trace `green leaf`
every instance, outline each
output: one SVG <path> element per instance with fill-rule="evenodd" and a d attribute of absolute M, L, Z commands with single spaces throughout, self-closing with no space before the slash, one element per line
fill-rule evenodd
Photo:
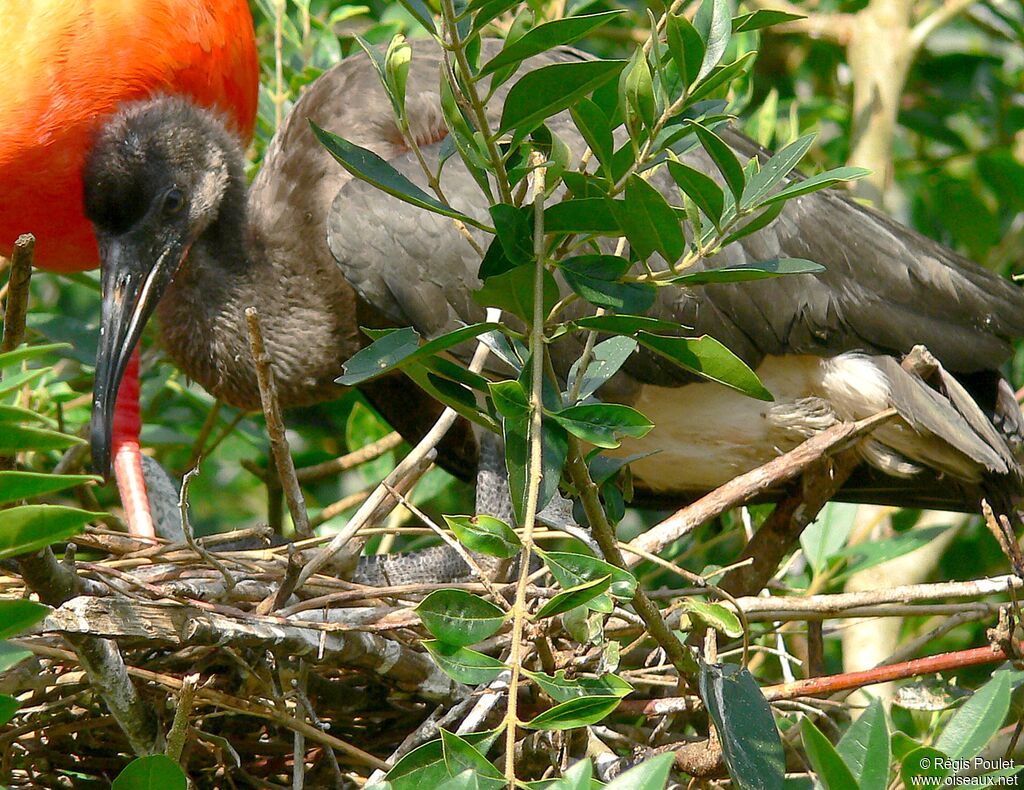
<path fill-rule="evenodd" d="M 42 368 L 22 371 L 14 374 L 7 374 L 0 382 L 0 396 L 4 396 L 10 393 L 21 389 L 33 384 L 45 376 L 53 368 Z"/>
<path fill-rule="evenodd" d="M 634 173 L 627 181 L 624 202 L 608 201 L 635 254 L 645 260 L 657 251 L 670 264 L 678 260 L 685 247 L 685 241 L 679 220 L 660 192 Z"/>
<path fill-rule="evenodd" d="M 875 697 L 867 709 L 854 722 L 842 737 L 836 748 L 839 755 L 850 770 L 860 790 L 885 790 L 889 783 L 889 768 L 891 755 L 889 732 L 884 709 L 880 701 Z"/>
<path fill-rule="evenodd" d="M 839 167 L 801 180 L 791 184 L 778 192 L 764 199 L 758 206 L 771 205 L 780 202 L 784 202 L 796 197 L 814 192 L 844 181 L 860 179 L 870 174 L 870 170 L 858 167 Z"/>
<path fill-rule="evenodd" d="M 604 113 L 593 100 L 583 97 L 569 108 L 574 122 L 596 158 L 602 165 L 609 166 L 614 150 L 614 144 L 611 125 Z"/>
<path fill-rule="evenodd" d="M 488 277 L 481 288 L 473 293 L 474 300 L 486 307 L 496 307 L 513 314 L 525 321 L 528 325 L 532 323 L 533 311 L 534 266 L 519 266 L 509 271 Z M 559 300 L 558 287 L 551 273 L 546 270 L 543 273 L 543 309 L 545 317 Z"/>
<path fill-rule="evenodd" d="M 641 344 L 674 362 L 685 369 L 705 378 L 722 384 L 759 400 L 772 401 L 773 397 L 747 365 L 718 341 L 707 335 L 696 338 L 665 337 L 640 330 L 636 337 Z"/>
<path fill-rule="evenodd" d="M 686 17 L 669 13 L 666 19 L 666 35 L 670 54 L 678 69 L 683 86 L 688 86 L 696 81 L 705 53 L 704 43 L 700 35 Z"/>
<path fill-rule="evenodd" d="M 736 200 L 739 201 L 743 193 L 745 181 L 743 170 L 733 151 L 716 133 L 699 123 L 691 121 L 699 140 L 719 170 Z M 706 4 L 712 0 L 705 0 Z"/>
<path fill-rule="evenodd" d="M 602 720 L 613 712 L 620 702 L 620 698 L 616 696 L 603 697 L 599 696 L 590 696 L 570 700 L 550 708 L 522 726 L 529 729 L 562 730 L 587 726 Z"/>
<path fill-rule="evenodd" d="M 682 192 L 691 198 L 708 218 L 719 228 L 724 207 L 724 195 L 722 190 L 714 180 L 705 174 L 681 162 L 670 160 L 667 165 L 670 174 Z"/>
<path fill-rule="evenodd" d="M 498 134 L 504 134 L 514 129 L 524 135 L 546 119 L 571 106 L 579 99 L 618 75 L 627 63 L 617 59 L 558 63 L 528 72 L 516 82 L 507 95 L 503 110 Z"/>
<path fill-rule="evenodd" d="M 675 756 L 671 753 L 665 753 L 647 760 L 625 772 L 605 786 L 604 790 L 663 790 L 667 784 Z"/>
<path fill-rule="evenodd" d="M 595 345 L 592 354 L 592 358 L 583 375 L 583 379 L 579 386 L 578 399 L 582 401 L 591 396 L 598 388 L 615 374 L 638 347 L 637 342 L 631 338 L 619 336 L 610 338 Z M 567 393 L 572 390 L 578 378 L 581 359 L 577 359 L 571 367 L 567 381 Z"/>
<path fill-rule="evenodd" d="M 955 760 L 973 758 L 991 740 L 1002 726 L 1009 710 L 1011 686 L 1010 675 L 1005 669 L 994 672 L 991 679 L 975 692 L 971 697 L 951 718 L 935 743 L 935 747 Z"/>
<path fill-rule="evenodd" d="M 106 514 L 86 511 L 68 507 L 52 505 L 26 505 L 0 511 L 0 559 L 40 549 L 53 543 L 67 539 L 81 532 L 84 526 L 91 521 Z"/>
<path fill-rule="evenodd" d="M 559 584 L 564 588 L 570 588 L 584 582 L 610 576 L 612 581 L 609 591 L 611 595 L 621 600 L 630 600 L 635 593 L 637 581 L 631 573 L 592 556 L 569 552 L 558 552 L 535 549 Z"/>
<path fill-rule="evenodd" d="M 446 589 L 433 591 L 417 605 L 415 610 L 427 629 L 441 641 L 456 647 L 463 647 L 482 641 L 497 632 L 505 622 L 506 614 L 501 608 L 477 595 L 462 590 Z"/>
<path fill-rule="evenodd" d="M 402 757 L 387 774 L 386 778 L 395 790 L 412 790 L 438 787 L 447 779 L 451 778 L 444 760 L 443 749 L 440 739 L 436 739 L 428 742 L 414 749 Z"/>
<path fill-rule="evenodd" d="M 758 262 L 738 264 L 684 274 L 671 278 L 670 282 L 687 286 L 753 281 L 794 274 L 813 274 L 825 271 L 825 267 L 809 260 L 796 258 L 777 258 Z"/>
<path fill-rule="evenodd" d="M 728 0 L 704 0 L 694 18 L 694 26 L 701 38 L 705 43 L 705 51 L 697 77 L 698 80 L 711 71 L 724 54 L 731 35 L 731 16 Z"/>
<path fill-rule="evenodd" d="M 747 71 L 752 65 L 756 53 L 748 52 L 733 62 L 713 69 L 709 75 L 692 89 L 689 101 L 696 103 L 710 96 L 721 88 L 728 88 L 737 77 Z"/>
<path fill-rule="evenodd" d="M 521 550 L 522 545 L 516 533 L 504 522 L 499 519 L 483 514 L 475 516 L 444 516 L 445 521 L 461 543 L 469 550 L 503 559 L 508 559 L 516 555 Z"/>
<path fill-rule="evenodd" d="M 628 66 L 624 71 L 621 78 L 623 91 L 628 105 L 642 121 L 648 129 L 653 128 L 656 120 L 656 113 L 657 109 L 654 94 L 653 79 L 650 67 L 644 49 L 639 47 L 634 50 Z"/>
<path fill-rule="evenodd" d="M 103 478 L 91 475 L 58 475 L 54 474 L 14 471 L 0 471 L 0 505 L 50 494 L 72 487 L 86 484 L 90 482 L 101 483 Z"/>
<path fill-rule="evenodd" d="M 932 787 L 945 787 L 944 779 L 950 775 L 951 770 L 943 766 L 949 765 L 950 758 L 941 751 L 931 747 L 920 747 L 910 752 L 902 761 L 900 773 L 905 788 Z M 925 784 L 929 780 L 935 784 Z"/>
<path fill-rule="evenodd" d="M 371 151 L 323 129 L 310 120 L 311 127 L 318 140 L 341 165 L 355 177 L 370 184 L 392 196 L 417 207 L 459 220 L 469 225 L 485 230 L 489 230 L 486 225 L 442 203 L 424 191 L 395 169 L 386 161 Z"/>
<path fill-rule="evenodd" d="M 619 283 L 620 278 L 627 273 L 632 263 L 618 256 L 593 254 L 567 258 L 559 263 L 559 268 L 568 284 L 574 292 L 595 305 L 620 312 L 644 312 L 652 306 L 656 295 L 656 287 L 648 283 Z"/>
<path fill-rule="evenodd" d="M 632 685 L 616 675 L 609 673 L 596 678 L 589 677 L 565 678 L 565 670 L 558 670 L 555 676 L 523 670 L 524 674 L 532 680 L 556 702 L 563 702 L 573 699 L 590 696 L 614 696 L 623 698 L 634 690 Z"/>
<path fill-rule="evenodd" d="M 18 425 L 5 425 L 0 432 L 0 454 L 10 454 L 16 452 L 28 450 L 42 451 L 63 450 L 75 445 L 85 444 L 85 441 L 75 436 L 45 429 Z"/>
<path fill-rule="evenodd" d="M 411 62 L 412 51 L 404 35 L 396 35 L 391 39 L 384 58 L 384 71 L 386 78 L 385 83 L 397 104 L 399 112 L 399 117 L 405 117 L 406 85 Z"/>
<path fill-rule="evenodd" d="M 56 427 L 56 421 L 51 421 L 45 416 L 29 409 L 6 405 L 0 405 L 0 423 L 5 424 L 10 423 L 39 422 L 44 423 L 52 427 Z"/>
<path fill-rule="evenodd" d="M 543 23 L 529 30 L 520 38 L 504 46 L 501 52 L 488 62 L 480 69 L 479 76 L 482 77 L 504 67 L 517 65 L 526 59 L 561 45 L 569 44 L 585 36 L 592 31 L 624 13 L 623 9 L 592 14 L 566 17 Z"/>
<path fill-rule="evenodd" d="M 585 441 L 600 447 L 615 448 L 619 446 L 621 437 L 643 438 L 654 427 L 653 423 L 641 413 L 630 407 L 618 404 L 583 404 L 568 407 L 556 413 L 551 413 L 550 417 L 561 425 L 570 433 Z"/>
<path fill-rule="evenodd" d="M 868 541 L 833 552 L 832 557 L 847 557 L 850 563 L 840 576 L 844 576 L 873 567 L 921 548 L 950 530 L 951 526 L 935 526 L 914 529 L 895 534 L 891 537 L 878 541 Z"/>
<path fill-rule="evenodd" d="M 776 10 L 760 9 L 755 12 L 741 15 L 732 19 L 732 33 L 746 32 L 805 18 L 803 15 Z"/>
<path fill-rule="evenodd" d="M 532 207 L 518 207 L 501 202 L 490 207 L 489 211 L 494 222 L 497 236 L 507 260 L 512 265 L 509 269 L 515 266 L 532 262 L 535 257 L 533 249 L 533 232 Z M 482 265 L 479 275 L 483 280 L 502 271 L 489 271 Z"/>
<path fill-rule="evenodd" d="M 445 763 L 450 774 L 456 776 L 467 770 L 473 771 L 480 787 L 498 790 L 506 785 L 503 775 L 472 745 L 461 737 L 442 728 L 440 732 Z"/>
<path fill-rule="evenodd" d="M 722 605 L 700 601 L 690 597 L 681 598 L 681 605 L 683 610 L 699 618 L 712 627 L 729 637 L 734 638 L 742 636 L 743 632 L 742 624 L 736 614 Z"/>
<path fill-rule="evenodd" d="M 50 607 L 25 599 L 0 599 L 0 639 L 6 639 L 16 635 L 26 630 L 40 621 L 51 611 Z"/>
<path fill-rule="evenodd" d="M 411 326 L 387 332 L 349 358 L 343 365 L 344 375 L 336 379 L 336 383 L 346 386 L 354 386 L 384 373 L 394 368 L 407 358 L 419 348 L 420 335 Z"/>
<path fill-rule="evenodd" d="M 482 29 L 490 21 L 518 5 L 519 0 L 474 0 L 467 6 L 466 11 L 473 13 L 473 25 L 472 29 L 474 33 Z"/>
<path fill-rule="evenodd" d="M 625 315 L 606 315 L 602 316 L 591 316 L 578 319 L 570 323 L 569 327 L 621 335 L 633 335 L 641 331 L 652 333 L 677 331 L 682 328 L 680 324 L 647 316 Z"/>
<path fill-rule="evenodd" d="M 428 32 L 436 35 L 436 27 L 433 16 L 429 8 L 420 0 L 398 0 L 405 10 Z"/>
<path fill-rule="evenodd" d="M 10 642 L 0 641 L 0 672 L 5 672 L 34 654 L 30 651 L 20 647 Z"/>
<path fill-rule="evenodd" d="M 738 229 L 722 240 L 719 246 L 724 248 L 744 237 L 748 236 L 766 227 L 780 215 L 784 207 L 784 203 L 779 202 L 770 206 Z"/>
<path fill-rule="evenodd" d="M 156 754 L 136 758 L 118 775 L 111 785 L 112 790 L 187 790 L 187 777 L 177 763 L 165 755 Z"/>
<path fill-rule="evenodd" d="M 4 694 L 0 694 L 0 726 L 6 725 L 15 714 L 20 707 L 19 701 L 15 698 L 9 695 Z"/>
<path fill-rule="evenodd" d="M 72 348 L 69 343 L 53 343 L 34 346 L 27 346 L 23 345 L 8 352 L 0 353 L 0 371 L 22 362 L 47 356 L 56 351 Z"/>
<path fill-rule="evenodd" d="M 427 649 L 437 666 L 447 675 L 457 682 L 472 686 L 489 683 L 507 668 L 503 663 L 491 657 L 464 647 L 456 647 L 437 640 L 426 640 L 421 643 Z"/>
<path fill-rule="evenodd" d="M 724 758 L 733 782 L 743 790 L 781 790 L 784 782 L 785 763 L 782 745 L 770 708 L 753 677 L 746 669 L 733 665 L 709 665 L 701 662 L 699 680 L 700 695 L 708 709 L 719 735 Z"/>
<path fill-rule="evenodd" d="M 611 576 L 606 576 L 567 589 L 548 600 L 534 616 L 535 621 L 556 615 L 587 604 L 609 589 L 611 581 Z"/>
<path fill-rule="evenodd" d="M 747 183 L 739 203 L 741 212 L 755 205 L 759 205 L 761 200 L 794 169 L 812 144 L 816 136 L 812 133 L 801 137 L 786 146 L 768 159 L 750 179 Z"/>
<path fill-rule="evenodd" d="M 618 205 L 619 201 L 611 201 L 598 197 L 579 197 L 557 203 L 545 208 L 545 232 L 550 233 L 597 233 L 607 235 L 622 235 L 622 230 L 617 218 L 617 212 L 612 209 Z"/>
<path fill-rule="evenodd" d="M 800 723 L 802 738 L 805 750 L 818 780 L 829 790 L 858 790 L 858 785 L 852 773 L 835 748 L 807 716 Z"/>

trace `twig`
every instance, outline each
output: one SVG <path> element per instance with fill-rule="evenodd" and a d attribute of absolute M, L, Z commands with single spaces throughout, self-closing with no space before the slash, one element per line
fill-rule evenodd
<path fill-rule="evenodd" d="M 235 587 L 236 581 L 229 571 L 207 548 L 196 541 L 188 516 L 188 490 L 191 478 L 199 473 L 198 467 L 194 467 L 184 474 L 182 481 L 178 501 L 182 530 L 187 544 L 194 551 L 209 565 L 219 571 L 225 581 L 225 590 L 228 594 Z"/>
<path fill-rule="evenodd" d="M 192 711 L 196 688 L 200 675 L 194 672 L 183 677 L 182 685 L 177 697 L 173 721 L 168 737 L 165 755 L 176 762 L 180 762 L 187 735 L 190 715 Z"/>
<path fill-rule="evenodd" d="M 915 51 L 924 45 L 925 41 L 938 29 L 975 3 L 978 0 L 945 0 L 943 5 L 917 22 L 911 30 L 907 42 L 909 47 Z"/>
<path fill-rule="evenodd" d="M 312 482 L 348 471 L 360 465 L 376 459 L 401 444 L 403 437 L 396 431 L 388 434 L 380 439 L 342 456 L 321 463 L 296 470 L 296 476 L 300 483 L 307 483 Z"/>
<path fill-rule="evenodd" d="M 307 538 L 312 536 L 303 496 L 296 476 L 294 464 L 291 456 L 276 390 L 270 357 L 265 346 L 257 311 L 254 307 L 247 307 L 245 313 L 252 355 L 255 362 L 258 385 L 273 456 L 297 536 Z"/>
<path fill-rule="evenodd" d="M 31 234 L 23 234 L 16 240 L 11 260 L 11 269 L 7 285 L 7 296 L 4 313 L 3 326 L 3 337 L 0 343 L 0 353 L 12 350 L 22 343 L 24 337 L 25 323 L 29 294 L 29 285 L 31 277 L 35 239 Z"/>

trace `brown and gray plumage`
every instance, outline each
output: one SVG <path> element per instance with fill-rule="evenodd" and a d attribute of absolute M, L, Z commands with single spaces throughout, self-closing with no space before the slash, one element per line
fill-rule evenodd
<path fill-rule="evenodd" d="M 259 405 L 241 312 L 251 304 L 260 310 L 284 406 L 299 405 L 335 396 L 342 363 L 363 344 L 359 325 L 413 325 L 428 337 L 483 317 L 472 297 L 479 260 L 449 220 L 406 205 L 352 178 L 315 142 L 306 119 L 374 151 L 422 186 L 424 178 L 402 138 L 373 68 L 362 54 L 348 59 L 311 84 L 271 143 L 262 169 L 247 194 L 238 147 L 218 118 L 177 98 L 127 105 L 104 129 L 86 168 L 86 209 L 96 228 L 104 264 L 104 332 L 98 364 L 94 440 L 102 468 L 113 391 L 142 322 L 157 308 L 167 349 L 186 372 L 216 396 L 247 409 Z M 757 465 L 838 420 L 862 418 L 894 405 L 903 417 L 859 444 L 868 470 L 845 493 L 852 498 L 973 508 L 983 487 L 1021 488 L 1021 469 L 1013 453 L 1020 436 L 1020 411 L 998 369 L 1011 355 L 1011 339 L 1024 333 L 1024 298 L 1016 287 L 884 216 L 831 191 L 792 200 L 775 223 L 700 265 L 707 267 L 785 256 L 808 258 L 826 266 L 826 272 L 732 285 L 662 289 L 652 313 L 717 337 L 756 370 L 777 400 L 766 404 L 699 380 L 646 351 L 633 356 L 599 396 L 637 406 L 658 425 L 646 439 L 623 447 L 623 451 L 660 450 L 633 466 L 641 488 L 671 498 L 691 497 Z M 416 43 L 408 87 L 408 113 L 427 160 L 433 162 L 445 129 L 437 97 L 439 53 L 432 45 Z M 438 410 L 412 384 L 391 377 L 366 386 L 370 399 L 398 429 L 412 438 L 424 430 Z M 483 198 L 455 157 L 443 170 L 442 187 L 453 206 L 473 216 L 486 216 Z M 476 460 L 473 437 L 464 425 L 441 450 L 446 465 L 466 472 Z M 944 366 L 928 382 L 900 367 L 899 360 L 920 343 Z M 578 158 L 584 145 L 565 117 L 551 122 Z M 726 133 L 741 158 L 764 155 L 741 134 Z M 563 50 L 531 60 L 526 67 L 582 55 Z M 713 175 L 714 167 L 702 154 L 690 153 L 686 161 Z M 571 342 L 556 350 L 562 367 L 579 352 Z M 491 106 L 496 116 L 507 84 Z"/>

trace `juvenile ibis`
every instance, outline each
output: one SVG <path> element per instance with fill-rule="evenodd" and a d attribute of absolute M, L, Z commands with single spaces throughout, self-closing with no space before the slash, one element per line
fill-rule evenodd
<path fill-rule="evenodd" d="M 366 57 L 357 54 L 326 73 L 309 87 L 276 135 L 251 189 L 246 189 L 237 141 L 218 116 L 186 100 L 163 98 L 126 105 L 104 126 L 85 168 L 86 212 L 97 230 L 104 270 L 103 335 L 97 367 L 95 452 L 102 458 L 109 435 L 109 399 L 147 317 L 158 311 L 165 347 L 181 367 L 215 396 L 242 407 L 256 408 L 258 395 L 241 312 L 252 304 L 261 313 L 283 405 L 297 405 L 335 396 L 342 363 L 361 346 L 359 325 L 413 325 L 428 337 L 483 316 L 468 294 L 477 284 L 478 257 L 449 220 L 406 205 L 349 176 L 313 138 L 307 119 L 377 153 L 418 184 L 424 181 L 415 157 L 405 148 L 375 71 Z M 785 256 L 808 258 L 826 266 L 822 274 L 692 289 L 664 289 L 651 313 L 716 336 L 756 370 L 775 397 L 774 404 L 756 401 L 695 378 L 652 355 L 636 353 L 600 395 L 637 406 L 658 425 L 636 449 L 661 451 L 633 465 L 638 483 L 653 492 L 674 496 L 699 494 L 775 456 L 837 420 L 859 419 L 894 406 L 902 417 L 860 442 L 860 453 L 876 474 L 860 499 L 890 500 L 877 481 L 889 479 L 936 505 L 974 509 L 978 483 L 996 477 L 1019 489 L 1020 468 L 1012 450 L 1020 434 L 1020 411 L 998 369 L 1011 353 L 1010 339 L 1024 333 L 1024 298 L 1016 287 L 907 228 L 833 191 L 793 200 L 773 224 L 705 263 L 711 266 Z M 412 130 L 430 162 L 446 132 L 438 100 L 440 52 L 432 45 L 416 43 L 407 91 Z M 429 406 L 415 387 L 385 379 L 369 384 L 371 401 L 405 434 L 420 432 Z M 453 158 L 445 167 L 441 186 L 454 207 L 471 215 L 486 216 L 477 186 Z M 926 346 L 952 376 L 936 389 L 898 363 L 917 343 Z M 475 446 L 468 432 L 441 449 L 450 464 L 472 462 Z M 579 157 L 584 145 L 567 120 L 554 128 Z M 727 139 L 742 155 L 759 155 L 755 145 L 737 133 Z M 563 50 L 528 61 L 525 68 L 580 54 Z M 712 164 L 698 152 L 689 163 L 712 173 Z"/>
<path fill-rule="evenodd" d="M 92 228 L 82 210 L 82 168 L 100 123 L 124 103 L 159 94 L 187 96 L 198 105 L 218 109 L 242 141 L 253 136 L 258 85 L 258 63 L 251 15 L 246 0 L 102 0 L 14 0 L 0 3 L 0 142 L 0 255 L 10 255 L 16 237 L 28 231 L 36 235 L 35 264 L 57 272 L 81 271 L 99 266 L 100 258 Z M 152 535 L 138 447 L 138 359 L 135 355 L 118 395 L 112 442 L 115 471 L 130 527 L 138 535 Z M 111 445 L 99 466 L 109 471 Z M 103 397 L 113 402 L 113 389 Z"/>

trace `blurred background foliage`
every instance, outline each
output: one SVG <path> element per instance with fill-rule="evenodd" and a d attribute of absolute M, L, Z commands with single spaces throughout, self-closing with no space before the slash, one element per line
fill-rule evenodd
<path fill-rule="evenodd" d="M 993 269 L 1009 275 L 1020 268 L 1024 250 L 1024 10 L 1015 0 L 984 0 L 971 5 L 929 37 L 911 67 L 900 103 L 893 147 L 892 180 L 885 190 L 886 209 L 903 221 Z M 270 463 L 262 418 L 220 405 L 173 367 L 156 346 L 150 326 L 143 355 L 143 443 L 177 479 L 202 456 L 201 474 L 190 484 L 192 522 L 199 535 L 281 520 L 281 497 L 261 481 Z M 743 128 L 765 146 L 776 148 L 811 130 L 819 136 L 802 168 L 806 171 L 842 165 L 850 154 L 852 74 L 841 42 L 785 28 L 776 32 L 737 34 L 727 61 L 746 50 L 760 50 L 754 70 L 729 96 Z M 334 0 L 257 0 L 253 4 L 263 68 L 257 136 L 249 155 L 254 173 L 276 125 L 308 83 L 358 47 L 353 35 L 381 44 L 400 32 L 414 40 L 424 34 L 399 4 L 370 0 L 365 4 L 340 5 Z M 98 275 L 94 272 L 70 277 L 39 273 L 34 277 L 29 327 L 36 337 L 72 345 L 50 380 L 21 400 L 83 436 L 87 426 L 99 311 Z M 857 509 L 834 504 L 803 539 L 804 556 L 788 566 L 778 583 L 793 590 L 840 591 L 853 571 L 935 538 L 935 531 L 907 537 L 920 514 L 906 511 L 892 518 L 884 547 L 869 554 L 844 553 L 846 538 L 856 532 Z M 390 430 L 356 393 L 335 402 L 290 413 L 287 420 L 297 468 L 344 454 L 387 434 Z M 937 557 L 933 575 L 949 580 L 1006 572 L 1005 560 L 979 519 L 957 520 L 958 530 Z M 700 529 L 674 550 L 689 570 L 702 573 L 733 560 L 744 541 L 744 516 L 738 512 Z M 390 470 L 403 444 L 374 463 L 310 485 L 305 492 L 312 513 L 366 489 Z M 436 469 L 418 485 L 413 499 L 431 514 L 472 512 L 472 488 Z M 645 7 L 627 2 L 630 11 L 580 45 L 603 55 L 626 55 L 649 23 Z M 515 19 L 506 14 L 494 23 L 496 34 L 570 13 L 593 12 L 619 7 L 608 0 L 533 0 Z M 987 621 L 957 629 L 929 647 L 931 653 L 980 643 Z M 795 7 L 822 16 L 862 11 L 867 0 L 822 0 Z M 634 511 L 621 525 L 625 540 L 660 517 L 656 512 Z M 649 568 L 644 582 L 647 589 L 679 586 L 679 581 Z M 838 640 L 827 640 L 826 671 L 843 670 Z M 118 512 L 113 484 L 95 490 L 101 507 Z M 778 660 L 762 661 L 758 675 L 765 683 L 782 673 Z M 922 620 L 903 623 L 903 636 L 922 632 L 935 624 Z M 1018 387 L 1024 379 L 1024 352 L 1018 353 L 1011 379 Z M 326 531 L 340 527 L 356 504 L 325 522 Z M 57 453 L 35 455 L 39 469 L 52 469 Z M 909 714 L 899 723 L 910 729 L 928 725 Z M 754 525 L 767 511 L 756 506 L 749 514 Z"/>

